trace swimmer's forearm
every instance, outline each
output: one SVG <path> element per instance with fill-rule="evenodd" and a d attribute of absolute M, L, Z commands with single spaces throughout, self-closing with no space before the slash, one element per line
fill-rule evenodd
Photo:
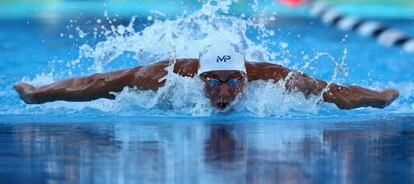
<path fill-rule="evenodd" d="M 336 104 L 336 106 L 342 109 L 352 109 L 362 107 L 366 107 L 383 108 L 387 106 L 395 100 L 399 95 L 399 91 L 392 89 L 385 90 L 380 92 L 357 86 L 341 86 L 334 84 L 329 86 L 328 91 L 324 92 L 323 97 L 324 101 Z"/>
<path fill-rule="evenodd" d="M 68 79 L 36 88 L 24 83 L 16 84 L 15 88 L 19 93 L 21 98 L 28 103 L 37 104 L 60 100 L 69 101 L 88 101 L 101 98 L 114 99 L 115 97 L 111 92 L 118 92 L 122 91 L 124 87 L 135 87 L 140 84 L 136 79 L 135 74 L 141 68 L 137 67 L 137 68 L 130 69 L 100 74 L 95 74 L 90 76 Z"/>
<path fill-rule="evenodd" d="M 102 98 L 112 99 L 115 97 L 109 92 L 119 92 L 119 90 L 114 87 L 110 88 L 108 83 L 105 79 L 106 77 L 102 74 L 97 74 L 90 76 L 81 78 L 77 78 L 69 79 L 61 81 L 48 85 L 40 87 L 35 90 L 32 95 L 33 101 L 37 103 L 42 103 L 56 101 L 60 100 L 69 101 L 88 101 L 97 99 Z"/>
<path fill-rule="evenodd" d="M 329 87 L 327 82 L 310 77 L 308 75 L 300 73 L 291 73 L 286 81 L 286 86 L 287 90 L 292 91 L 298 91 L 302 92 L 305 96 L 316 95 L 322 95 L 324 101 L 335 104 L 338 108 L 345 109 L 350 109 L 362 107 L 368 107 L 383 108 L 388 105 L 399 96 L 399 91 L 391 89 L 380 92 L 364 88 L 357 86 L 342 86 L 335 84 L 330 84 Z"/>

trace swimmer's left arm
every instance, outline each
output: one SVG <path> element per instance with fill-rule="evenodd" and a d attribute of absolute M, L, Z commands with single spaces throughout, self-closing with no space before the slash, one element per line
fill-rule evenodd
<path fill-rule="evenodd" d="M 303 93 L 307 97 L 311 95 L 323 95 L 323 100 L 326 102 L 333 103 L 338 107 L 342 109 L 350 109 L 362 107 L 368 107 L 383 108 L 388 105 L 399 96 L 398 90 L 390 89 L 379 92 L 361 87 L 357 86 L 343 86 L 335 84 L 330 84 L 329 87 L 327 82 L 313 78 L 300 72 L 292 71 L 279 65 L 268 63 L 248 63 L 246 66 L 250 81 L 253 80 L 273 80 L 277 82 L 281 80 L 286 80 L 285 86 L 288 91 L 298 91 Z"/>
<path fill-rule="evenodd" d="M 322 93 L 324 102 L 334 103 L 338 108 L 345 109 L 352 109 L 362 107 L 366 107 L 383 108 L 387 106 L 395 100 L 399 95 L 399 91 L 394 89 L 389 89 L 382 91 L 376 91 L 361 87 L 352 85 L 348 86 L 344 86 L 335 84 L 329 84 L 329 87 L 327 82 L 317 79 L 311 77 L 305 74 L 297 72 L 293 72 L 287 77 L 289 77 L 286 81 L 286 88 L 291 91 L 298 91 L 302 92 L 306 96 L 315 95 L 319 95 Z"/>

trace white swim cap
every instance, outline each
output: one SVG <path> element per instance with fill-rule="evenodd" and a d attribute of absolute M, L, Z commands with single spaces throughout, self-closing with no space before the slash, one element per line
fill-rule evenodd
<path fill-rule="evenodd" d="M 199 75 L 204 72 L 222 70 L 237 70 L 246 73 L 245 61 L 243 55 L 236 51 L 236 48 L 229 43 L 224 41 L 220 42 L 216 42 L 206 47 L 202 53 L 200 53 L 200 59 L 199 57 L 200 66 L 198 72 Z"/>

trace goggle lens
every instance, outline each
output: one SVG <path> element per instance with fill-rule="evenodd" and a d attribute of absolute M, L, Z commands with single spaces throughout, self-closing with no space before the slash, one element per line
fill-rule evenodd
<path fill-rule="evenodd" d="M 221 85 L 221 81 L 220 81 L 216 79 L 209 78 L 205 80 L 207 84 L 213 87 L 216 87 Z"/>
<path fill-rule="evenodd" d="M 238 86 L 241 82 L 241 79 L 230 79 L 232 80 L 228 80 L 227 83 L 230 87 L 234 87 Z"/>
<path fill-rule="evenodd" d="M 225 82 L 223 82 L 217 79 L 211 78 L 212 77 L 207 77 L 204 81 L 209 85 L 212 87 L 216 87 L 220 86 L 220 85 Z M 236 87 L 242 83 L 242 79 L 240 78 L 234 78 L 236 79 L 231 79 L 226 82 L 228 86 L 232 87 Z"/>

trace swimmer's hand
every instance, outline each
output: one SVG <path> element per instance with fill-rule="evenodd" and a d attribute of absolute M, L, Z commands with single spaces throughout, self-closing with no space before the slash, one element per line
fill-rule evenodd
<path fill-rule="evenodd" d="M 18 93 L 20 97 L 20 98 L 28 104 L 35 104 L 36 102 L 34 100 L 33 95 L 36 90 L 37 89 L 33 86 L 27 83 L 23 82 L 19 82 L 19 83 L 14 84 L 14 88 Z"/>
<path fill-rule="evenodd" d="M 388 89 L 379 93 L 379 95 L 378 102 L 372 107 L 380 108 L 384 108 L 392 103 L 395 99 L 399 97 L 399 91 L 395 89 Z"/>

